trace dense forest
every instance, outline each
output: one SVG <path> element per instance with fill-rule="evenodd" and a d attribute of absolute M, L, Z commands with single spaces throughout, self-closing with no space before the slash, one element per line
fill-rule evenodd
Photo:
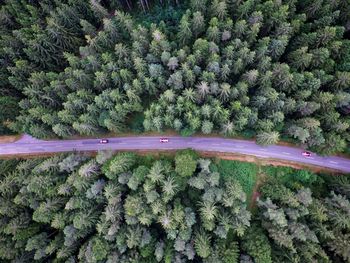
<path fill-rule="evenodd" d="M 259 189 L 260 195 L 255 203 L 252 197 L 250 180 L 256 180 L 257 167 L 253 164 L 200 158 L 191 150 L 178 151 L 175 156 L 145 157 L 126 152 L 115 154 L 109 151 L 101 151 L 94 157 L 77 153 L 57 155 L 49 158 L 34 158 L 23 160 L 0 160 L 0 262 L 117 262 L 150 263 L 158 262 L 265 263 L 350 262 L 350 177 L 321 176 L 306 171 L 283 168 L 265 167 L 259 172 L 265 174 L 265 181 Z"/>
<path fill-rule="evenodd" d="M 282 138 L 323 154 L 343 152 L 350 149 L 350 0 L 2 0 L 0 6 L 0 135 L 26 132 L 38 138 L 82 136 L 95 136 L 109 133 L 140 132 L 173 130 L 184 136 L 200 133 L 250 137 L 263 145 L 275 144 Z M 325 175 L 283 167 L 273 167 L 235 161 L 202 158 L 193 150 L 182 150 L 173 155 L 143 156 L 128 152 L 99 151 L 95 156 L 74 152 L 39 158 L 0 160 L 0 262 L 106 263 L 172 263 L 193 262 L 216 263 L 335 263 L 350 262 L 350 177 Z"/>
<path fill-rule="evenodd" d="M 350 3 L 346 0 L 243 0 L 193 0 L 125 1 L 71 0 L 54 1 L 22 0 L 8 0 L 1 3 L 0 70 L 0 133 L 25 132 L 42 139 L 54 136 L 67 137 L 74 135 L 96 135 L 108 132 L 119 133 L 125 131 L 161 131 L 172 128 L 184 135 L 200 132 L 205 134 L 220 133 L 229 136 L 240 135 L 255 136 L 258 143 L 265 145 L 277 143 L 281 138 L 291 139 L 305 147 L 326 154 L 344 151 L 349 145 L 350 139 L 350 39 Z"/>

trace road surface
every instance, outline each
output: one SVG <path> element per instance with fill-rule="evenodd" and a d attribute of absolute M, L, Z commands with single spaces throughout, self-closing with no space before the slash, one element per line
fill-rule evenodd
<path fill-rule="evenodd" d="M 169 143 L 159 143 L 159 137 L 154 136 L 146 137 L 124 137 L 108 138 L 109 143 L 105 144 L 100 144 L 98 139 L 60 140 L 54 140 L 46 141 L 33 138 L 28 135 L 24 135 L 20 140 L 12 143 L 4 143 L 0 144 L 0 155 L 33 154 L 37 154 L 59 152 L 82 151 L 95 151 L 107 149 L 118 150 L 172 150 L 190 148 L 201 151 L 209 151 L 233 153 L 252 155 L 261 158 L 272 158 L 319 166 L 339 170 L 343 172 L 350 173 L 350 159 L 343 158 L 334 156 L 324 157 L 319 156 L 313 153 L 311 157 L 302 157 L 303 149 L 292 147 L 274 145 L 266 147 L 260 146 L 251 141 L 239 140 L 211 137 L 206 138 L 202 137 L 177 137 L 169 136 Z"/>

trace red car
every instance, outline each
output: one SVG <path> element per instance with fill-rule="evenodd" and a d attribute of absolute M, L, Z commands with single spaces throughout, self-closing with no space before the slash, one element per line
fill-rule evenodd
<path fill-rule="evenodd" d="M 109 142 L 109 140 L 107 139 L 102 139 L 98 142 L 101 144 L 105 144 Z"/>
<path fill-rule="evenodd" d="M 301 153 L 303 154 L 302 155 L 305 157 L 310 157 L 311 156 L 311 152 L 305 151 Z"/>
<path fill-rule="evenodd" d="M 169 139 L 167 138 L 160 138 L 160 143 L 165 143 L 169 142 Z"/>

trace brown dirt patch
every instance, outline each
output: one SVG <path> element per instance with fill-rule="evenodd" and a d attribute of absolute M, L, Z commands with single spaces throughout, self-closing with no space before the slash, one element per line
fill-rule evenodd
<path fill-rule="evenodd" d="M 256 191 L 254 191 L 252 197 L 252 199 L 249 206 L 249 210 L 251 211 L 255 209 L 256 207 L 256 202 L 257 200 L 260 196 L 261 195 L 260 192 Z"/>
<path fill-rule="evenodd" d="M 6 136 L 0 136 L 0 143 L 11 143 L 16 141 L 20 139 L 21 137 L 21 135 L 10 135 Z"/>
<path fill-rule="evenodd" d="M 50 157 L 54 156 L 58 154 L 71 153 L 73 153 L 73 151 L 68 151 L 70 152 L 61 152 L 41 153 L 19 154 L 14 154 L 2 155 L 1 154 L 0 159 L 20 159 L 24 158 L 26 159 L 39 158 Z M 97 152 L 95 151 L 82 151 L 84 152 L 79 152 L 85 155 L 93 157 L 96 156 Z"/>
<path fill-rule="evenodd" d="M 261 171 L 261 165 L 259 165 L 259 170 L 257 174 L 257 179 L 254 187 L 252 196 L 249 208 L 251 210 L 249 211 L 254 211 L 256 208 L 256 201 L 260 196 L 261 195 L 259 191 L 260 186 L 263 185 L 266 179 L 266 175 Z"/>
<path fill-rule="evenodd" d="M 49 157 L 53 156 L 59 153 L 45 153 L 41 154 L 35 153 L 37 154 L 22 154 L 10 155 L 12 154 L 6 155 L 2 155 L 1 154 L 0 159 L 19 159 L 24 158 L 29 159 L 33 158 L 48 157 Z"/>

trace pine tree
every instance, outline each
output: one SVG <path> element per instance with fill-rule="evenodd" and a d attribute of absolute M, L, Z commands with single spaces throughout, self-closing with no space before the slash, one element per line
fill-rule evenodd
<path fill-rule="evenodd" d="M 209 235 L 202 229 L 201 229 L 196 233 L 195 240 L 195 249 L 197 254 L 202 258 L 206 258 L 210 255 L 211 251 L 210 247 L 211 239 Z"/>
<path fill-rule="evenodd" d="M 262 132 L 257 135 L 257 140 L 256 138 L 257 143 L 263 145 L 267 145 L 276 144 L 279 140 L 279 133 L 277 132 Z"/>

